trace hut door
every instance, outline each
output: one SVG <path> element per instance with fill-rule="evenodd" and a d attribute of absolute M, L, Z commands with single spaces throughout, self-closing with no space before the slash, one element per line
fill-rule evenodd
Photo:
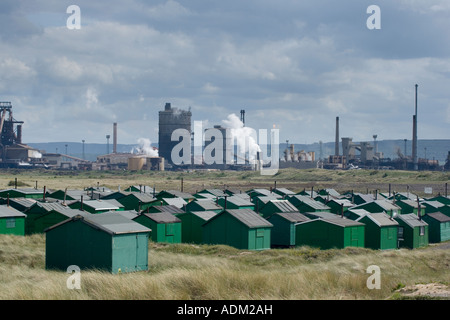
<path fill-rule="evenodd" d="M 264 248 L 264 229 L 257 229 L 255 233 L 256 237 L 255 242 L 255 249 L 260 249 Z"/>
<path fill-rule="evenodd" d="M 166 223 L 168 224 L 165 224 L 165 241 L 169 243 L 173 243 L 174 241 L 174 224 L 170 223 Z"/>
<path fill-rule="evenodd" d="M 359 238 L 358 229 L 359 228 L 353 227 L 350 229 L 351 233 L 351 246 L 356 247 L 358 247 L 359 242 Z"/>

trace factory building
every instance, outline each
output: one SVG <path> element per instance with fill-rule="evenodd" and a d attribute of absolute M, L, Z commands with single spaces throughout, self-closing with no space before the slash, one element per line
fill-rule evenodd
<path fill-rule="evenodd" d="M 191 133 L 191 120 L 192 114 L 190 110 L 187 111 L 176 108 L 172 108 L 171 103 L 166 103 L 165 107 L 163 111 L 159 111 L 159 156 L 165 159 L 169 165 L 173 164 L 171 155 L 172 149 L 180 142 L 176 141 L 172 141 L 172 134 L 175 130 L 180 129 L 184 129 Z"/>
<path fill-rule="evenodd" d="M 0 102 L 0 134 L 1 132 L 0 141 L 0 167 L 31 167 L 35 164 L 41 163 L 41 153 L 37 150 L 30 147 L 22 143 L 22 129 L 23 121 L 18 121 L 14 119 L 13 115 L 11 102 Z"/>

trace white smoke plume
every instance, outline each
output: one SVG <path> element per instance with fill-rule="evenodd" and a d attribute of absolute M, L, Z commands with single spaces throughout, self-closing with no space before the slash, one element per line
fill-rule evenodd
<path fill-rule="evenodd" d="M 152 157 L 158 157 L 159 155 L 158 150 L 153 148 L 151 145 L 151 141 L 149 139 L 143 138 L 139 138 L 137 141 L 139 145 L 138 147 L 133 148 L 132 153 L 135 153 Z"/>
<path fill-rule="evenodd" d="M 238 147 L 239 154 L 245 154 L 249 161 L 254 161 L 258 152 L 261 152 L 261 149 L 257 142 L 257 135 L 256 131 L 252 128 L 243 126 L 245 125 L 235 113 L 228 115 L 227 120 L 222 121 L 226 127 L 230 129 L 233 141 L 235 141 Z"/>

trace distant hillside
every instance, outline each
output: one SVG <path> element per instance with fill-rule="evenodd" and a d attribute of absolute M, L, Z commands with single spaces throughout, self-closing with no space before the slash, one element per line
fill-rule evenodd
<path fill-rule="evenodd" d="M 418 140 L 418 158 L 425 158 L 425 151 L 427 159 L 434 159 L 439 161 L 441 165 L 445 164 L 450 147 L 450 139 L 445 140 Z M 51 142 L 47 143 L 28 143 L 28 145 L 39 150 L 42 150 L 48 153 L 66 153 L 66 144 L 68 155 L 82 158 L 83 143 L 75 142 Z M 384 153 L 384 157 L 393 159 L 398 157 L 397 150 L 404 154 L 405 146 L 404 140 L 383 140 L 377 141 L 379 151 Z M 93 144 L 85 143 L 85 159 L 93 161 L 100 155 L 106 154 L 108 150 L 107 144 Z M 320 155 L 320 146 L 318 142 L 313 144 L 294 144 L 296 151 L 315 151 L 317 160 Z M 325 158 L 334 153 L 334 142 L 327 142 L 322 144 L 322 156 Z M 117 144 L 117 152 L 130 152 L 139 145 L 123 144 Z M 406 144 L 406 154 L 411 156 L 412 143 L 409 139 Z M 280 156 L 283 156 L 283 153 L 286 148 L 286 142 L 280 145 Z M 109 152 L 112 152 L 112 143 L 109 146 Z M 340 144 L 340 151 L 342 154 L 342 147 Z M 152 145 L 157 147 L 157 144 Z"/>

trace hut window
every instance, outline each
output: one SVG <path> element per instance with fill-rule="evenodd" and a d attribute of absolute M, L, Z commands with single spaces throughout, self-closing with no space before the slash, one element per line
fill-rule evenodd
<path fill-rule="evenodd" d="M 420 236 L 424 236 L 425 234 L 425 227 L 424 226 L 420 226 Z"/>
<path fill-rule="evenodd" d="M 401 240 L 403 239 L 403 235 L 404 231 L 403 227 L 398 227 L 398 239 Z"/>
<path fill-rule="evenodd" d="M 10 218 L 6 219 L 6 228 L 15 228 L 16 224 L 15 218 Z"/>
<path fill-rule="evenodd" d="M 166 224 L 166 236 L 173 236 L 174 234 L 174 224 Z"/>
<path fill-rule="evenodd" d="M 256 237 L 264 237 L 264 230 L 262 229 L 257 229 L 256 232 Z"/>

